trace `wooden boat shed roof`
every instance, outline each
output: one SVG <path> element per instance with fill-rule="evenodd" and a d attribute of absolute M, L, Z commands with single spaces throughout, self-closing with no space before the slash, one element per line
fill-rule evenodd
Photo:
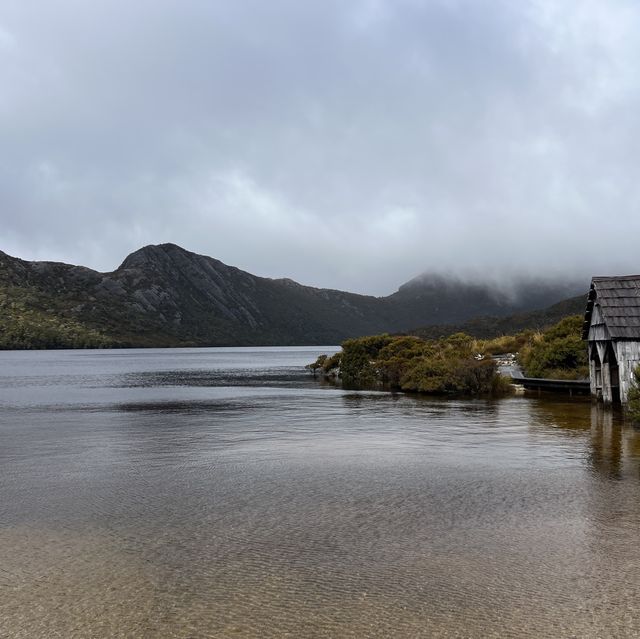
<path fill-rule="evenodd" d="M 640 340 L 640 275 L 629 275 L 631 276 L 594 277 L 590 287 L 582 332 L 582 338 L 587 340 L 594 305 L 598 305 L 610 335 L 613 340 Z"/>

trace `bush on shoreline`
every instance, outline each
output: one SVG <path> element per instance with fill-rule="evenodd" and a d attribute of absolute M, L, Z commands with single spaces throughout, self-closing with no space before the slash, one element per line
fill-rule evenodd
<path fill-rule="evenodd" d="M 427 340 L 414 336 L 393 336 L 384 334 L 346 340 L 342 345 L 342 351 L 330 357 L 323 355 L 307 367 L 315 373 L 319 373 L 329 379 L 340 379 L 346 388 L 380 388 L 434 394 L 484 395 L 505 393 L 509 386 L 509 380 L 499 374 L 492 355 L 516 353 L 526 376 L 560 379 L 578 379 L 588 376 L 586 348 L 581 338 L 582 317 L 570 316 L 543 332 L 524 331 L 515 335 L 506 335 L 489 340 L 479 340 L 463 333 L 458 333 L 435 340 Z M 640 391 L 638 391 L 638 417 L 640 421 Z"/>
<path fill-rule="evenodd" d="M 638 425 L 640 422 L 640 365 L 634 371 L 634 385 L 630 390 L 628 395 L 627 412 L 632 421 Z"/>
<path fill-rule="evenodd" d="M 565 318 L 558 323 L 542 333 L 533 334 L 530 340 L 520 351 L 519 360 L 526 376 L 531 377 L 559 379 L 581 379 L 589 376 L 586 344 L 581 337 L 583 318 L 577 315 Z"/>
<path fill-rule="evenodd" d="M 427 341 L 416 337 L 404 336 L 395 337 L 386 334 L 348 340 L 343 343 L 339 359 L 339 372 L 344 388 L 382 388 L 431 394 L 480 395 L 503 393 L 509 385 L 498 373 L 496 363 L 478 352 L 479 341 L 464 334 L 458 333 L 443 339 Z M 322 356 L 308 368 L 315 371 L 320 370 L 325 376 L 336 367 L 338 359 Z"/>

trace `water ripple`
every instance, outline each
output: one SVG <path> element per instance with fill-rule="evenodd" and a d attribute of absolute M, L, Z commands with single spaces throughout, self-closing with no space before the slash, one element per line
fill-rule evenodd
<path fill-rule="evenodd" d="M 615 415 L 586 403 L 517 398 L 500 400 L 447 400 L 382 393 L 341 391 L 312 380 L 302 367 L 326 349 L 198 349 L 0 354 L 0 637 L 79 637 L 634 637 L 640 635 L 640 561 L 633 551 L 640 534 L 640 434 Z"/>

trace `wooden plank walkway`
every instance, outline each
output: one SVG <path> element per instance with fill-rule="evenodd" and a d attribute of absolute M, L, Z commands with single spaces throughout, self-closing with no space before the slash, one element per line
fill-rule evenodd
<path fill-rule="evenodd" d="M 513 375 L 511 377 L 512 383 L 523 386 L 527 390 L 536 390 L 554 392 L 566 393 L 570 395 L 576 394 L 581 395 L 590 395 L 590 384 L 589 380 L 564 380 L 541 378 L 528 378 L 523 376 Z"/>
<path fill-rule="evenodd" d="M 565 393 L 571 395 L 590 395 L 590 384 L 589 379 L 577 380 L 563 380 L 544 378 L 533 378 L 524 376 L 519 366 L 515 363 L 499 366 L 500 372 L 511 379 L 512 383 L 523 387 L 527 390 L 550 391 L 548 392 Z"/>

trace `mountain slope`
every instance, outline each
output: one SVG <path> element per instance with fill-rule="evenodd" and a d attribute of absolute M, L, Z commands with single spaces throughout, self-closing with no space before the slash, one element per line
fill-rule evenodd
<path fill-rule="evenodd" d="M 586 305 L 586 293 L 563 301 L 544 309 L 516 314 L 501 318 L 489 316 L 479 317 L 457 324 L 435 325 L 423 327 L 407 331 L 411 334 L 427 339 L 434 339 L 460 332 L 482 339 L 490 339 L 504 335 L 514 334 L 527 329 L 541 330 L 555 324 L 565 317 L 572 315 L 583 315 Z"/>
<path fill-rule="evenodd" d="M 0 345 L 22 347 L 30 341 L 26 334 L 16 341 L 24 325 L 24 317 L 30 315 L 30 335 L 41 325 L 48 327 L 36 341 L 38 348 L 58 324 L 75 337 L 66 339 L 68 345 L 115 345 L 138 346 L 314 344 L 336 343 L 353 336 L 408 330 L 411 326 L 461 321 L 485 313 L 503 315 L 527 307 L 520 301 L 513 301 L 486 287 L 436 278 L 420 278 L 405 285 L 395 294 L 382 298 L 304 286 L 290 280 L 258 277 L 209 257 L 192 253 L 172 244 L 145 247 L 129 255 L 117 269 L 110 273 L 100 273 L 84 267 L 51 262 L 29 262 L 0 253 L 0 332 Z M 547 292 L 553 302 L 562 297 L 556 289 Z M 52 345 L 65 345 L 65 338 L 55 338 Z"/>
<path fill-rule="evenodd" d="M 485 283 L 467 282 L 452 278 L 430 275 L 422 275 L 399 287 L 398 291 L 386 299 L 403 309 L 403 321 L 411 323 L 411 328 L 426 325 L 425 318 L 429 318 L 428 325 L 456 324 L 480 317 L 501 317 L 545 308 L 550 305 L 588 290 L 589 282 L 555 282 L 522 280 L 510 291 L 502 290 Z"/>
<path fill-rule="evenodd" d="M 208 257 L 193 254 L 174 245 L 148 246 L 128 256 L 116 271 L 102 274 L 85 268 L 50 262 L 27 262 L 0 254 L 0 286 L 11 291 L 14 299 L 19 292 L 27 307 L 67 320 L 72 320 L 108 336 L 116 343 L 124 345 L 163 345 L 319 343 L 336 341 L 337 336 L 358 334 L 362 331 L 380 332 L 386 325 L 379 315 L 377 298 L 300 286 L 288 280 L 273 280 L 257 277 Z"/>

